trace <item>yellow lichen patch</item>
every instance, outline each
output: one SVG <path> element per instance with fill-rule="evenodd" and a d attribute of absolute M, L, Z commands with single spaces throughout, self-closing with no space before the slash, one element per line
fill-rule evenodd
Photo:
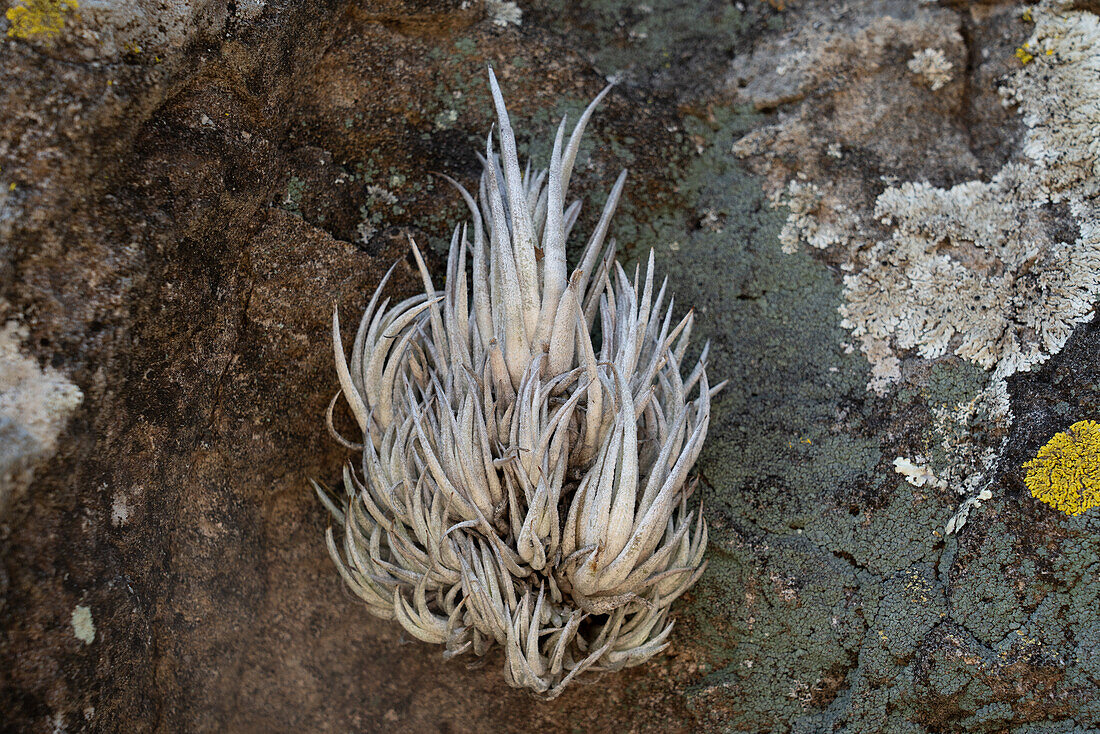
<path fill-rule="evenodd" d="M 1078 515 L 1093 507 L 1100 506 L 1100 424 L 1095 421 L 1082 421 L 1074 424 L 1065 432 L 1058 433 L 1040 449 L 1036 457 L 1022 466 L 1027 470 L 1025 483 L 1034 497 L 1069 515 Z"/>
<path fill-rule="evenodd" d="M 1027 44 L 1025 44 L 1025 47 L 1018 48 L 1015 53 L 1015 56 L 1025 65 L 1034 59 L 1034 57 L 1026 48 Z"/>
<path fill-rule="evenodd" d="M 23 39 L 28 39 L 39 36 L 54 37 L 64 28 L 66 14 L 78 7 L 77 0 L 18 0 L 5 14 L 11 25 L 7 32 L 8 36 Z"/>

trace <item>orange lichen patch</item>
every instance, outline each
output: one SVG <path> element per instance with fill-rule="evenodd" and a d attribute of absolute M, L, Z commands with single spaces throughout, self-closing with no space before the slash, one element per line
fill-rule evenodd
<path fill-rule="evenodd" d="M 1080 514 L 1093 507 L 1100 506 L 1100 424 L 1095 421 L 1082 421 L 1074 424 L 1065 432 L 1058 433 L 1040 449 L 1035 459 L 1024 464 L 1023 468 L 1027 470 L 1025 482 L 1034 497 L 1071 516 Z"/>
<path fill-rule="evenodd" d="M 28 39 L 39 36 L 54 37 L 64 28 L 66 14 L 78 7 L 76 0 L 19 0 L 4 14 L 11 25 L 7 32 L 8 36 L 21 39 Z"/>

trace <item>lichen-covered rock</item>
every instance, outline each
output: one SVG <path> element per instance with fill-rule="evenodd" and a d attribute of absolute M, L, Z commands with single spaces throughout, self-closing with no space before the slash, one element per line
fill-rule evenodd
<path fill-rule="evenodd" d="M 0 418 L 1 462 L 34 479 L 0 518 L 0 704 L 7 727 L 22 730 L 576 730 L 822 732 L 1068 732 L 1100 727 L 1097 508 L 1070 516 L 1031 496 L 1024 468 L 1055 435 L 1100 415 L 1094 290 L 1088 281 L 1095 215 L 1095 145 L 1078 145 L 1094 114 L 1096 4 L 906 3 L 887 0 L 764 2 L 582 0 L 321 2 L 135 3 L 7 0 L 0 14 L 0 323 L 17 325 L 7 361 L 68 397 L 54 414 L 41 399 Z M 712 340 L 707 370 L 731 381 L 716 401 L 697 475 L 710 534 L 707 573 L 673 608 L 672 652 L 541 705 L 500 688 L 496 663 L 473 671 L 369 618 L 342 590 L 317 539 L 327 521 L 306 480 L 335 484 L 346 453 L 319 428 L 333 383 L 329 314 L 360 312 L 385 271 L 398 260 L 388 288 L 400 299 L 420 288 L 406 236 L 423 243 L 427 268 L 442 282 L 446 239 L 464 204 L 432 171 L 473 183 L 490 111 L 482 79 L 490 62 L 507 88 L 526 90 L 510 107 L 519 129 L 544 130 L 564 112 L 574 117 L 610 78 L 618 79 L 577 158 L 578 234 L 592 232 L 607 184 L 623 165 L 631 172 L 612 231 L 626 262 L 654 250 L 672 291 L 699 311 L 693 343 Z M 11 31 L 31 7 L 58 8 L 57 33 Z M 977 294 L 995 318 L 973 319 L 919 289 L 951 299 Z M 911 279 L 938 262 L 965 280 L 961 289 Z M 46 451 L 25 416 L 49 414 L 54 445 Z M 519 151 L 545 166 L 550 146 L 520 137 Z M 838 309 L 857 305 L 867 334 L 854 335 Z M 892 299 L 875 299 L 873 285 L 890 283 Z"/>

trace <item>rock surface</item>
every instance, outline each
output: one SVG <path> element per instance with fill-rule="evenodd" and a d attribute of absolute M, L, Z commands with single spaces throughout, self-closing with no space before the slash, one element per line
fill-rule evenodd
<path fill-rule="evenodd" d="M 148 2 L 0 1 L 0 314 L 0 481 L 10 499 L 0 518 L 0 707 L 6 731 L 460 731 L 1073 732 L 1100 724 L 1100 513 L 1067 516 L 1029 496 L 1021 467 L 1059 430 L 1100 415 L 1100 327 L 1093 325 L 1095 262 L 1060 267 L 1097 241 L 1095 146 L 1080 145 L 1100 97 L 1088 84 L 1097 9 L 1091 5 L 821 0 L 504 2 Z M 654 248 L 680 304 L 698 309 L 701 336 L 712 339 L 711 374 L 732 380 L 718 401 L 699 471 L 711 534 L 710 569 L 677 608 L 671 651 L 640 668 L 590 681 L 545 704 L 502 687 L 497 659 L 472 670 L 369 616 L 342 587 L 322 544 L 327 515 L 308 490 L 308 477 L 334 484 L 347 453 L 327 436 L 321 417 L 336 386 L 328 329 L 331 305 L 357 313 L 395 259 L 394 296 L 419 289 L 404 241 L 410 233 L 437 256 L 464 206 L 431 172 L 473 181 L 491 117 L 484 66 L 499 74 L 526 152 L 544 163 L 556 116 L 575 113 L 612 77 L 619 82 L 594 118 L 574 177 L 588 231 L 620 167 L 632 172 L 613 232 L 633 259 Z M 969 323 L 920 299 L 891 300 L 928 261 L 960 273 L 980 297 L 997 284 L 999 337 L 992 361 L 967 348 Z M 1003 236 L 944 208 L 973 189 L 1018 218 Z M 916 211 L 913 191 L 934 201 Z"/>

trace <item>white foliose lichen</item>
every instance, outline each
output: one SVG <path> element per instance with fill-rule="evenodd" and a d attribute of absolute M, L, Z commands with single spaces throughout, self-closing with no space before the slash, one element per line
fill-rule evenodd
<path fill-rule="evenodd" d="M 838 125 L 816 124 L 814 94 L 854 101 L 889 98 L 890 71 L 878 55 L 877 77 L 850 76 L 838 84 L 823 81 L 798 92 L 811 100 L 773 125 L 749 134 L 735 145 L 735 152 L 757 159 L 768 175 L 768 194 L 791 209 L 781 242 L 788 253 L 803 243 L 828 250 L 847 274 L 841 315 L 872 367 L 868 388 L 883 394 L 905 378 L 907 367 L 918 358 L 944 360 L 953 355 L 987 369 L 989 382 L 970 399 L 939 410 L 931 428 L 945 450 L 935 473 L 965 499 L 947 531 L 962 527 L 969 512 L 989 496 L 989 486 L 1012 420 L 1004 378 L 1039 364 L 1062 349 L 1075 326 L 1093 318 L 1100 291 L 1100 136 L 1100 23 L 1096 15 L 1062 0 L 1045 0 L 1024 15 L 1036 24 L 1030 39 L 1015 55 L 1022 65 L 1004 79 L 1000 90 L 1005 104 L 1016 104 L 1025 127 L 1019 154 L 989 178 L 943 188 L 915 181 L 901 183 L 882 175 L 888 186 L 869 207 L 858 195 L 869 182 L 841 174 L 836 180 L 822 177 L 821 159 L 839 143 L 849 144 L 860 119 L 841 115 Z M 935 86 L 935 75 L 949 72 L 936 53 L 916 53 L 907 68 Z M 881 27 L 880 44 L 915 41 L 903 26 L 872 18 L 866 24 Z M 955 43 L 957 33 L 945 27 L 942 40 L 912 47 L 936 50 Z M 888 143 L 860 139 L 856 144 L 889 159 Z M 814 68 L 826 68 L 827 53 L 817 51 L 805 78 L 814 82 Z M 859 42 L 858 60 L 880 47 Z M 850 35 L 858 42 L 863 32 L 857 26 Z M 954 145 L 964 157 L 968 147 Z"/>
<path fill-rule="evenodd" d="M 522 18 L 522 9 L 518 7 L 517 3 L 507 0 L 486 0 L 485 5 L 485 9 L 494 25 L 505 27 L 509 25 L 521 26 Z"/>
<path fill-rule="evenodd" d="M 920 456 L 915 460 L 904 457 L 896 457 L 893 462 L 896 472 L 904 477 L 909 484 L 916 487 L 930 486 L 942 489 L 947 488 L 947 483 L 941 479 L 937 478 L 935 474 Z"/>
<path fill-rule="evenodd" d="M 945 190 L 922 183 L 907 183 L 887 189 L 878 197 L 874 214 L 892 233 L 869 251 L 862 270 L 845 278 L 844 325 L 854 331 L 874 368 L 870 388 L 883 393 L 901 376 L 894 353 L 915 350 L 922 358 L 937 358 L 950 351 L 991 371 L 990 384 L 970 402 L 939 413 L 934 426 L 947 452 L 946 477 L 964 501 L 945 529 L 950 534 L 965 525 L 970 511 L 989 498 L 992 471 L 1003 450 L 1003 441 L 1012 420 L 1004 379 L 1017 371 L 1025 371 L 1061 350 L 1075 325 L 1092 319 L 1100 289 L 1100 210 L 1096 205 L 1100 118 L 1100 28 L 1095 14 L 1067 10 L 1063 3 L 1046 2 L 1030 10 L 1036 26 L 1025 53 L 1019 55 L 1024 64 L 1001 90 L 1006 100 L 1017 102 L 1027 127 L 1021 162 L 1006 165 L 989 182 L 971 181 Z M 1063 239 L 1052 224 L 1052 205 L 1063 204 L 1078 231 L 1074 240 Z"/>
<path fill-rule="evenodd" d="M 843 324 L 859 337 L 869 357 L 889 354 L 889 350 L 870 351 L 871 345 L 888 344 L 895 350 L 914 350 L 924 358 L 937 358 L 950 351 L 1003 377 L 1025 370 L 1061 349 L 1076 323 L 1090 319 L 1100 284 L 1100 242 L 1093 227 L 1084 226 L 1078 239 L 1067 243 L 1050 234 L 1049 215 L 1042 207 L 1041 179 L 1033 167 L 1009 164 L 988 183 L 972 181 L 945 190 L 922 183 L 907 183 L 886 190 L 878 199 L 875 213 L 882 223 L 892 227 L 892 235 L 871 248 L 863 271 L 845 277 L 846 304 L 842 305 Z M 884 374 L 870 384 L 882 393 L 896 374 Z M 1085 205 L 1074 201 L 1071 209 L 1075 214 Z"/>
<path fill-rule="evenodd" d="M 910 71 L 921 76 L 929 84 L 931 91 L 938 91 L 953 79 L 952 73 L 953 65 L 946 57 L 942 49 L 929 48 L 916 52 L 907 65 Z"/>
<path fill-rule="evenodd" d="M 771 197 L 773 207 L 786 206 L 790 213 L 779 236 L 782 252 L 789 254 L 797 253 L 800 242 L 806 242 L 816 249 L 825 249 L 845 241 L 850 237 L 850 223 L 847 209 L 843 204 L 835 203 L 831 206 L 825 204 L 823 191 L 814 183 L 795 179 L 789 182 L 785 191 Z"/>
<path fill-rule="evenodd" d="M 885 190 L 876 201 L 875 216 L 893 229 L 889 238 L 875 244 L 858 273 L 845 278 L 844 324 L 867 346 L 888 343 L 896 350 L 915 349 L 922 357 L 933 358 L 951 351 L 994 372 L 1000 379 L 1041 362 L 1060 350 L 1076 324 L 1090 320 L 1100 288 L 1100 212 L 1092 198 L 1097 193 L 1100 116 L 1100 30 L 1097 17 L 1087 12 L 1061 10 L 1058 3 L 1043 3 L 1030 11 L 1037 27 L 1028 45 L 1037 52 L 1002 89 L 1006 99 L 1017 101 L 1027 126 L 1023 162 L 1008 164 L 988 182 L 972 181 L 945 190 L 922 183 L 907 183 Z M 1079 234 L 1073 241 L 1064 241 L 1052 232 L 1049 204 L 1066 202 Z M 889 380 L 878 379 L 869 386 L 883 393 Z"/>
<path fill-rule="evenodd" d="M 1100 17 L 1090 12 L 1072 9 L 1071 2 L 1049 1 L 1033 7 L 1029 13 L 1035 24 L 1034 32 L 1019 56 L 1029 59 L 1008 81 L 1002 90 L 1006 103 L 1016 103 L 1028 130 L 1023 149 L 1038 169 L 1039 187 L 1052 202 L 1087 200 L 1100 193 L 1100 118 Z M 1095 222 L 1095 210 L 1090 215 Z"/>

